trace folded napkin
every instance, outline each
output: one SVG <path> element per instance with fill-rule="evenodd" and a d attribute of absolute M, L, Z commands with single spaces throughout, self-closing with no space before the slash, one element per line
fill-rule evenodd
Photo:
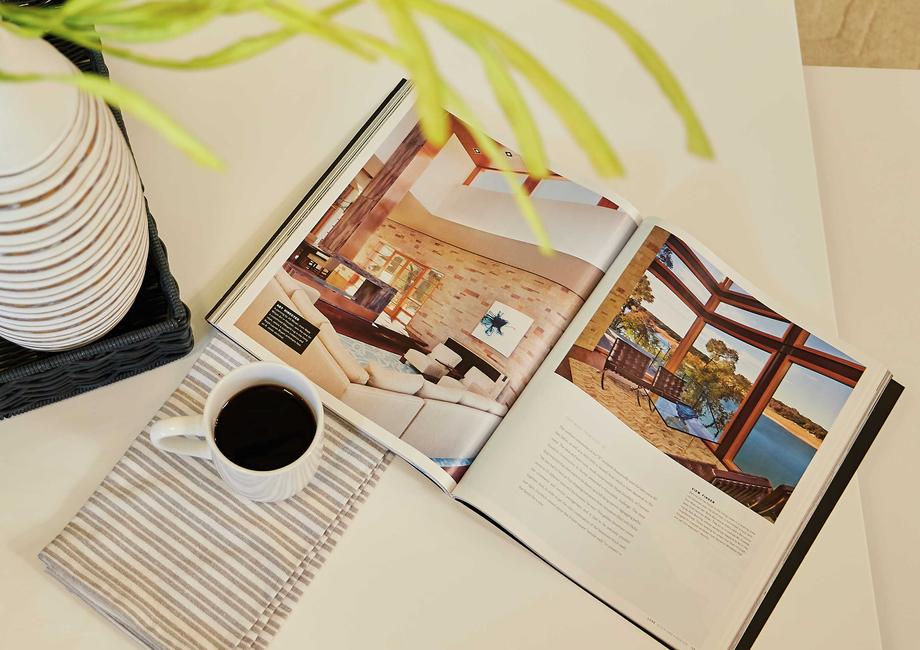
<path fill-rule="evenodd" d="M 158 419 L 201 412 L 206 395 L 219 378 L 236 367 L 251 361 L 252 357 L 220 335 L 208 345 L 181 384 L 63 531 L 38 555 L 51 574 L 98 611 L 151 648 L 241 648 L 264 647 L 330 553 L 391 457 L 332 413 L 327 412 L 326 440 L 322 463 L 312 484 L 294 498 L 278 503 L 255 503 L 235 496 L 226 489 L 209 461 L 172 455 L 154 448 L 149 439 L 149 427 Z"/>

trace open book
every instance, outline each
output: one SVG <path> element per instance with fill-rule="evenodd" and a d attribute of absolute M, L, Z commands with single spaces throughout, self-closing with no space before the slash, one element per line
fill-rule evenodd
<path fill-rule="evenodd" d="M 603 197 L 558 175 L 530 179 L 514 153 L 503 148 L 546 224 L 556 254 L 544 256 L 517 211 L 500 172 L 491 169 L 460 120 L 453 120 L 453 135 L 439 151 L 427 144 L 418 129 L 408 83 L 395 89 L 209 315 L 209 322 L 259 358 L 279 360 L 300 370 L 323 390 L 325 405 L 417 468 L 450 495 L 486 516 L 576 583 L 665 644 L 680 648 L 749 647 L 900 392 L 887 371 L 847 346 L 822 335 L 765 296 L 694 238 L 658 219 L 644 218 L 624 197 Z"/>

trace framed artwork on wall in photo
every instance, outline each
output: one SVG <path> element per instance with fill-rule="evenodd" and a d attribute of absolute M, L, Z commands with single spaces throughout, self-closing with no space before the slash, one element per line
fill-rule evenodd
<path fill-rule="evenodd" d="M 473 336 L 489 345 L 506 357 L 511 355 L 533 323 L 533 318 L 499 301 L 495 301 L 489 309 L 482 317 L 473 330 Z"/>

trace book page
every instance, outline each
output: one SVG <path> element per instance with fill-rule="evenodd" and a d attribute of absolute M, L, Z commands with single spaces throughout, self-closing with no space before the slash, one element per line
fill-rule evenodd
<path fill-rule="evenodd" d="M 325 404 L 421 469 L 447 491 L 465 472 L 637 226 L 635 210 L 620 199 L 607 199 L 554 173 L 540 180 L 527 175 L 519 156 L 496 142 L 514 170 L 510 182 L 525 186 L 547 230 L 555 252 L 548 256 L 520 214 L 508 187 L 509 177 L 492 168 L 465 124 L 453 118 L 451 138 L 439 149 L 424 140 L 409 95 L 403 94 L 362 145 L 348 152 L 349 161 L 308 210 L 298 213 L 298 223 L 279 236 L 270 258 L 231 304 L 213 321 L 223 332 L 261 358 L 279 360 L 298 369 L 324 391 Z"/>
<path fill-rule="evenodd" d="M 730 271 L 701 246 L 647 220 L 530 384 L 505 424 L 455 491 L 455 496 L 487 514 L 565 574 L 660 639 L 679 648 L 717 648 L 729 645 L 752 611 L 850 444 L 888 374 L 849 354 L 763 302 L 737 273 Z"/>

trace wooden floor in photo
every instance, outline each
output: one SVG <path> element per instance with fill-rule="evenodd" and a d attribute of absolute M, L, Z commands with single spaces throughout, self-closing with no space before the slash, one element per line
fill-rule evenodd
<path fill-rule="evenodd" d="M 671 455 L 715 466 L 721 469 L 726 469 L 704 443 L 695 437 L 675 431 L 667 427 L 657 413 L 649 408 L 643 400 L 636 401 L 636 393 L 624 380 L 609 373 L 604 388 L 601 387 L 599 370 L 583 362 L 569 358 L 568 362 L 573 383 L 607 409 L 622 422 L 661 451 Z"/>

